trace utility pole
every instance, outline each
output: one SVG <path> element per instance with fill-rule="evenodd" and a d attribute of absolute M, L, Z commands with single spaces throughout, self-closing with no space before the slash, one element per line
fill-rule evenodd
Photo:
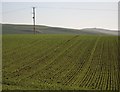
<path fill-rule="evenodd" d="M 35 7 L 33 7 L 33 30 L 34 34 L 36 34 L 35 25 Z"/>

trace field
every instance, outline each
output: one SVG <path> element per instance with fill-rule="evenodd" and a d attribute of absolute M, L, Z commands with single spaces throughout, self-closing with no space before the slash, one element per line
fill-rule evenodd
<path fill-rule="evenodd" d="M 26 35 L 28 34 L 24 35 L 23 34 L 19 35 L 15 34 L 15 35 L 10 34 L 12 35 L 3 35 L 3 86 L 3 90 L 16 90 L 14 89 L 22 90 L 26 89 L 27 90 L 62 90 L 60 89 L 67 90 L 119 90 L 119 81 L 118 74 L 119 70 L 118 65 L 118 40 L 117 36 L 87 35 L 56 35 L 58 34 L 52 35 L 53 34 L 45 35 Z"/>

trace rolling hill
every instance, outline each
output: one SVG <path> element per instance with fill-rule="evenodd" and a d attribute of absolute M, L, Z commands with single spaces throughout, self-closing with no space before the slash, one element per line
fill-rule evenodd
<path fill-rule="evenodd" d="M 80 90 L 80 91 L 84 90 L 88 92 L 93 92 L 93 90 L 103 91 L 107 92 L 110 91 L 115 91 L 115 92 L 119 90 L 119 77 L 118 79 L 119 71 L 119 66 L 118 53 L 120 49 L 118 47 L 119 43 L 118 36 L 104 35 L 109 34 L 117 35 L 117 31 L 112 31 L 104 29 L 96 28 L 87 28 L 79 30 L 75 29 L 69 29 L 65 28 L 53 27 L 38 25 L 36 27 L 37 33 L 40 35 L 34 35 L 32 29 L 32 25 L 21 25 L 3 24 L 3 34 L 8 34 L 2 36 L 2 86 L 3 92 L 6 92 L 6 90 L 33 90 L 69 90 Z M 84 35 L 73 35 L 75 34 L 86 34 Z M 93 35 L 86 35 L 88 34 L 95 34 Z"/>
<path fill-rule="evenodd" d="M 116 35 L 119 33 L 116 31 L 109 30 L 97 28 L 92 28 L 78 29 L 61 28 L 59 27 L 53 27 L 41 25 L 36 25 L 36 29 L 37 33 L 42 34 L 98 34 L 102 35 L 105 34 Z M 2 24 L 2 31 L 3 29 L 2 33 L 5 34 L 33 34 L 33 26 L 31 25 L 25 25 L 11 24 Z"/>

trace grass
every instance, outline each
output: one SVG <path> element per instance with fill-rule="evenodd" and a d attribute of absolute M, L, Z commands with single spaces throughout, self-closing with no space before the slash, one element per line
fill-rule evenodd
<path fill-rule="evenodd" d="M 118 69 L 118 40 L 117 36 L 113 36 L 91 35 L 59 35 L 55 34 L 55 35 L 51 34 L 47 35 L 41 34 L 43 35 L 26 35 L 20 35 L 14 34 L 16 35 L 3 35 L 3 90 L 13 90 L 17 89 L 24 90 L 58 90 L 109 90 L 117 90 L 119 89 L 118 84 L 118 79 L 119 81 L 118 74 L 119 70 Z"/>

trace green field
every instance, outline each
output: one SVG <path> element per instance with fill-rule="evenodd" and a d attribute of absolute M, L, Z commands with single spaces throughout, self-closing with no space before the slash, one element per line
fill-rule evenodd
<path fill-rule="evenodd" d="M 119 90 L 119 86 L 118 88 L 119 83 L 118 72 L 119 72 L 118 67 L 118 38 L 117 36 L 113 36 L 91 35 L 56 35 L 58 34 L 52 35 L 53 34 L 45 35 L 26 35 L 19 35 L 15 34 L 17 35 L 3 35 L 3 86 L 3 90 L 9 89 L 10 90 L 20 89 L 21 90 L 61 90 L 59 89 L 68 90 Z"/>

